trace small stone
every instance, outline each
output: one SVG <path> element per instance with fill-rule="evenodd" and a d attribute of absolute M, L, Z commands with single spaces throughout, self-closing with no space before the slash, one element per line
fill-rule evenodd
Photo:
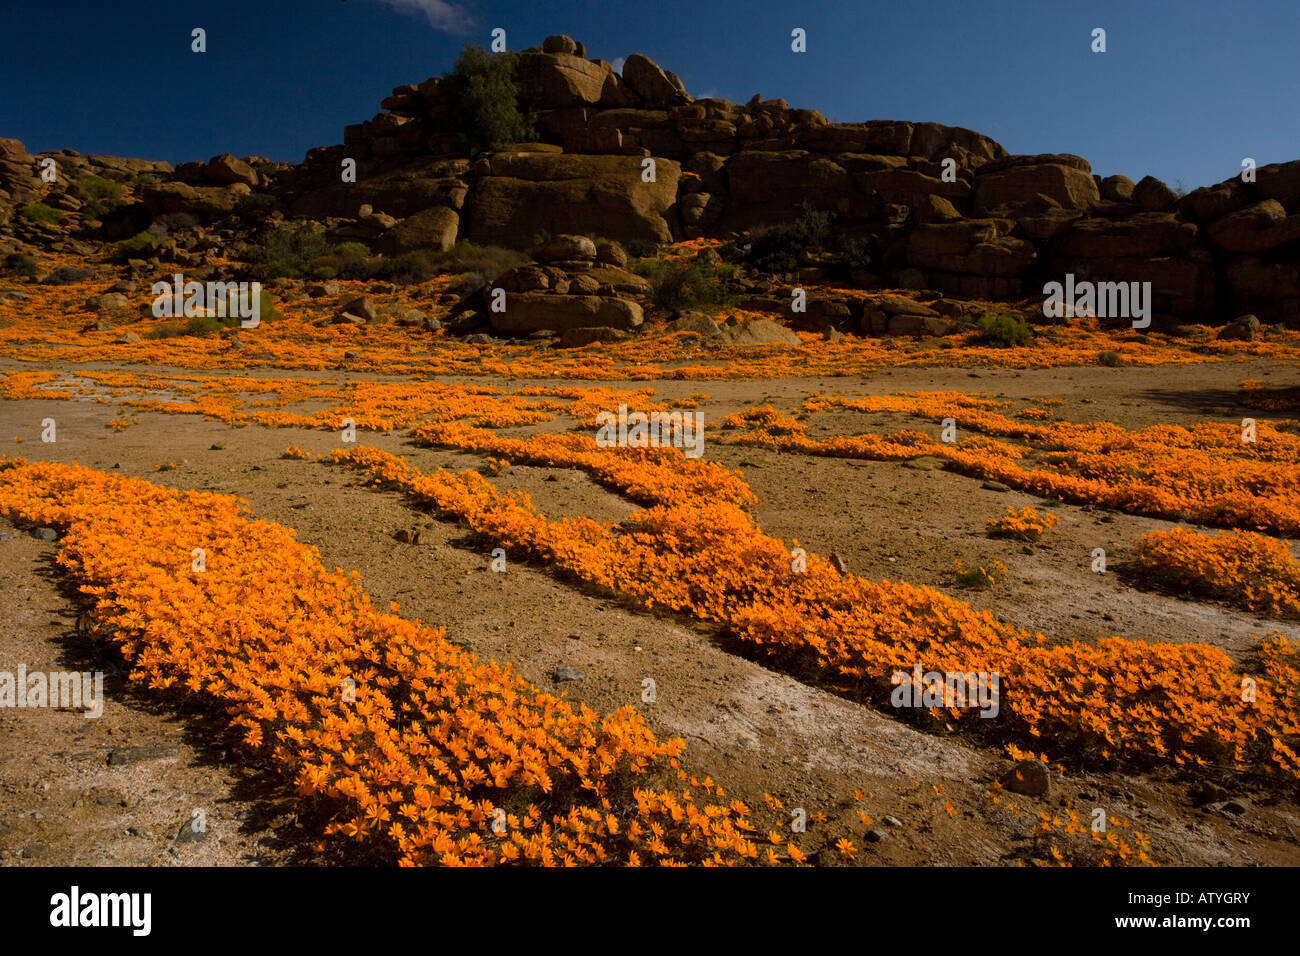
<path fill-rule="evenodd" d="M 565 665 L 556 668 L 552 675 L 555 682 L 559 683 L 573 681 L 580 681 L 585 679 L 585 674 L 578 669 Z"/>
<path fill-rule="evenodd" d="M 23 859 L 36 859 L 44 857 L 48 854 L 48 846 L 41 844 L 30 844 L 20 849 L 19 854 Z"/>
<path fill-rule="evenodd" d="M 883 816 L 883 822 L 892 827 L 903 827 L 904 825 L 900 820 L 892 816 Z"/>
<path fill-rule="evenodd" d="M 39 540 L 50 542 L 57 541 L 59 536 L 56 530 L 48 527 L 43 527 L 31 530 L 31 536 Z"/>
<path fill-rule="evenodd" d="M 832 565 L 840 575 L 846 575 L 848 571 L 847 565 L 842 556 L 837 552 L 832 552 L 829 556 L 829 560 Z"/>
<path fill-rule="evenodd" d="M 877 828 L 868 831 L 865 836 L 866 842 L 871 843 L 878 843 L 884 840 L 886 835 L 885 831 Z"/>
<path fill-rule="evenodd" d="M 1247 809 L 1247 803 L 1239 798 L 1227 801 L 1223 806 L 1223 812 L 1236 815 L 1242 815 L 1246 813 Z"/>
<path fill-rule="evenodd" d="M 1033 759 L 1025 759 L 1018 762 L 998 780 L 1003 788 L 1012 792 L 1032 796 L 1047 796 L 1050 789 L 1050 778 L 1046 764 L 1041 761 Z"/>
<path fill-rule="evenodd" d="M 193 824 L 197 821 L 191 820 L 183 824 L 179 830 L 176 837 L 176 843 L 196 843 L 205 841 L 208 835 L 206 827 L 197 830 Z"/>
<path fill-rule="evenodd" d="M 1006 492 L 1010 491 L 1010 487 L 1001 482 L 993 480 L 989 480 L 984 482 L 981 486 L 982 489 L 997 492 Z"/>
<path fill-rule="evenodd" d="M 177 746 L 160 745 L 149 746 L 118 748 L 110 753 L 108 761 L 109 766 L 120 766 L 149 760 L 178 757 L 180 752 Z"/>

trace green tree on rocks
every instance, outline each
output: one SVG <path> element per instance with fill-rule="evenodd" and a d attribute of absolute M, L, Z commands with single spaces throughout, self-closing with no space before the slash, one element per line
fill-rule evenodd
<path fill-rule="evenodd" d="M 521 113 L 518 107 L 518 57 L 513 53 L 491 54 L 480 46 L 471 45 L 464 48 L 447 80 L 452 124 L 459 146 L 471 156 L 483 150 L 494 150 L 535 139 L 537 134 L 530 117 Z"/>

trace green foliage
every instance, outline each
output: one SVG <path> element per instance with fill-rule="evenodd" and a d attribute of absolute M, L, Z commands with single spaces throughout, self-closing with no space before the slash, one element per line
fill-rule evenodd
<path fill-rule="evenodd" d="M 722 266 L 715 266 L 704 260 L 693 260 L 655 263 L 648 276 L 652 285 L 651 298 L 657 308 L 665 311 L 729 305 L 732 298 L 725 282 L 732 274 Z"/>
<path fill-rule="evenodd" d="M 242 300 L 235 300 L 226 311 L 235 313 L 224 316 L 206 315 L 158 323 L 146 334 L 145 338 L 154 339 L 163 339 L 190 336 L 200 337 L 219 333 L 229 329 L 237 329 L 241 327 Z M 274 300 L 268 291 L 263 289 L 259 296 L 259 321 L 263 323 L 276 321 L 283 318 L 276 308 Z"/>
<path fill-rule="evenodd" d="M 757 234 L 752 240 L 750 250 L 745 259 L 756 270 L 768 273 L 781 273 L 792 272 L 797 269 L 799 256 L 807 247 L 807 239 L 795 225 L 772 226 Z"/>
<path fill-rule="evenodd" d="M 1123 359 L 1119 352 L 1112 351 L 1101 351 L 1098 356 L 1099 364 L 1108 367 L 1119 367 L 1123 365 Z"/>
<path fill-rule="evenodd" d="M 486 150 L 496 150 L 510 145 L 535 139 L 537 134 L 531 118 L 520 113 L 518 106 L 517 56 L 512 53 L 491 54 L 478 45 L 469 45 L 462 50 L 447 81 L 451 111 L 450 120 L 458 145 L 470 155 Z"/>
<path fill-rule="evenodd" d="M 276 205 L 276 198 L 266 193 L 250 193 L 240 197 L 235 206 L 235 213 L 242 216 L 255 217 L 261 214 L 269 213 Z"/>
<path fill-rule="evenodd" d="M 81 212 L 86 219 L 100 219 L 120 206 L 122 202 L 123 190 L 120 184 L 88 172 L 82 174 L 76 181 L 79 188 L 86 197 Z"/>
<path fill-rule="evenodd" d="M 15 252 L 6 256 L 3 261 L 3 271 L 11 275 L 29 277 L 35 277 L 38 273 L 38 264 L 35 258 L 28 254 Z"/>
<path fill-rule="evenodd" d="M 655 256 L 659 250 L 659 245 L 656 241 L 647 239 L 633 239 L 625 244 L 625 248 L 629 256 L 639 259 L 643 259 Z"/>
<path fill-rule="evenodd" d="M 365 258 L 370 256 L 371 252 L 369 248 L 362 243 L 354 241 L 341 243 L 333 249 L 333 255 L 345 258 Z"/>
<path fill-rule="evenodd" d="M 1034 333 L 1032 327 L 1017 317 L 1003 314 L 1003 315 L 981 317 L 978 321 L 978 326 L 986 343 L 993 346 L 1003 348 L 1028 345 L 1033 341 Z"/>
<path fill-rule="evenodd" d="M 29 220 L 54 224 L 61 222 L 64 218 L 63 213 L 43 203 L 35 202 L 20 207 L 18 211 L 19 215 Z"/>
<path fill-rule="evenodd" d="M 115 258 L 119 261 L 125 261 L 129 259 L 147 259 L 153 257 L 161 243 L 159 238 L 148 232 L 141 232 L 134 236 L 115 245 Z"/>
<path fill-rule="evenodd" d="M 337 275 L 337 269 L 331 266 L 325 265 L 313 267 L 310 274 L 312 279 L 323 280 L 334 279 Z"/>
<path fill-rule="evenodd" d="M 266 232 L 258 243 L 250 245 L 244 252 L 245 260 L 258 266 L 259 277 L 265 279 L 281 277 L 302 278 L 309 272 L 311 261 L 328 255 L 334 250 L 323 234 L 301 223 L 280 225 Z"/>

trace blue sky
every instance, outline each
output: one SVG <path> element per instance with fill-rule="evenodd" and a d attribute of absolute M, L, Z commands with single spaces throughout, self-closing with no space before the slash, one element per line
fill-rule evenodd
<path fill-rule="evenodd" d="M 33 152 L 56 148 L 181 161 L 227 152 L 300 162 L 307 148 L 341 142 L 343 125 L 372 117 L 391 87 L 448 71 L 464 43 L 487 44 L 493 27 L 504 27 L 511 50 L 539 44 L 550 33 L 567 33 L 586 43 L 589 56 L 612 60 L 641 51 L 679 75 L 691 93 L 745 101 L 757 91 L 845 122 L 878 119 L 933 121 L 982 131 L 1015 153 L 1070 152 L 1085 156 L 1098 174 L 1153 175 L 1190 189 L 1236 175 L 1246 155 L 1263 164 L 1300 158 L 1300 5 L 1293 0 L 1066 2 L 1055 0 L 905 0 L 901 2 L 598 0 L 527 4 L 470 0 L 230 0 L 221 3 L 172 0 L 110 3 L 69 0 L 53 8 L 37 3 L 6 2 L 0 16 L 6 54 L 0 61 L 0 136 L 17 137 Z M 205 28 L 209 52 L 191 53 L 190 30 Z M 807 30 L 807 53 L 790 51 L 792 28 Z M 1091 31 L 1107 30 L 1107 53 L 1091 53 Z"/>

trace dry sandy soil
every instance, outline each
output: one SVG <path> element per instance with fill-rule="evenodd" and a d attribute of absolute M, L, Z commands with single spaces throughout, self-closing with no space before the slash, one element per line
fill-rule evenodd
<path fill-rule="evenodd" d="M 87 401 L 11 401 L 0 404 L 0 450 L 141 476 L 170 486 L 235 493 L 249 500 L 253 515 L 296 528 L 299 539 L 318 548 L 326 565 L 358 570 L 376 604 L 398 600 L 404 614 L 446 627 L 451 639 L 483 656 L 510 661 L 531 681 L 604 711 L 636 704 L 659 735 L 684 737 L 690 771 L 714 776 L 733 795 L 759 805 L 765 792 L 827 819 L 809 826 L 812 850 L 847 834 L 858 846 L 857 864 L 1005 865 L 1028 858 L 1037 814 L 1073 803 L 1085 818 L 1095 806 L 1149 834 L 1156 863 L 1201 865 L 1300 864 L 1300 808 L 1287 796 L 1232 787 L 1245 812 L 1197 808 L 1186 783 L 1168 776 L 1054 771 L 1050 796 L 992 803 L 985 792 L 1011 762 L 998 751 L 914 729 L 909 724 L 749 660 L 710 627 L 629 609 L 560 581 L 543 568 L 512 564 L 501 574 L 462 528 L 417 512 L 399 494 L 366 489 L 357 475 L 280 455 L 289 443 L 322 453 L 338 445 L 335 433 L 226 425 L 192 416 L 136 413 L 140 422 L 119 433 L 106 428 L 115 406 Z M 8 865 L 226 865 L 311 863 L 316 823 L 298 818 L 293 797 L 267 770 L 241 761 L 221 729 L 199 714 L 164 708 L 129 685 L 115 653 L 77 634 L 79 606 L 52 564 L 57 545 L 5 524 L 0 533 L 0 670 L 104 670 L 107 702 L 100 720 L 55 710 L 0 710 L 0 861 Z M 1228 607 L 1135 590 L 1118 571 L 1129 540 L 1169 523 L 1066 505 L 1055 508 L 1062 522 L 1034 548 L 986 538 L 983 523 L 1010 505 L 1038 504 L 1035 496 L 985 488 L 979 480 L 914 465 L 806 457 L 710 441 L 704 455 L 742 473 L 761 500 L 755 514 L 764 531 L 822 554 L 838 551 L 854 574 L 932 585 L 1056 641 L 1111 636 L 1209 643 L 1240 659 L 1276 623 Z M 1060 398 L 1060 416 L 1074 420 L 1109 419 L 1131 427 L 1157 422 L 1238 421 L 1250 412 L 1233 405 L 1237 383 L 1255 377 L 1275 386 L 1297 384 L 1294 369 L 1257 362 L 1191 366 L 1006 370 L 898 369 L 871 377 L 739 382 L 648 382 L 667 398 L 705 390 L 705 425 L 763 399 L 790 411 L 811 391 L 849 396 L 942 387 L 1019 398 Z M 514 466 L 493 481 L 528 492 L 543 513 L 619 520 L 635 506 L 573 471 Z M 921 424 L 904 417 L 843 412 L 809 417 L 813 437 Z M 362 438 L 422 466 L 479 467 L 478 457 L 416 447 L 398 432 Z M 1010 578 L 985 592 L 960 589 L 949 572 L 956 558 L 970 565 L 1003 560 Z M 1105 547 L 1113 572 L 1092 574 L 1090 554 Z M 58 443 L 40 443 L 40 421 L 58 419 Z M 868 843 L 859 808 L 876 820 L 884 838 Z M 578 668 L 584 679 L 556 684 L 560 664 Z M 419 545 L 399 543 L 395 531 L 421 527 Z M 201 840 L 187 824 L 197 808 L 208 820 Z M 656 702 L 640 702 L 644 677 L 657 682 Z M 564 420 L 506 434 L 570 427 Z M 1300 627 L 1283 624 L 1280 630 L 1300 640 Z M 833 850 L 818 862 L 840 862 Z"/>

